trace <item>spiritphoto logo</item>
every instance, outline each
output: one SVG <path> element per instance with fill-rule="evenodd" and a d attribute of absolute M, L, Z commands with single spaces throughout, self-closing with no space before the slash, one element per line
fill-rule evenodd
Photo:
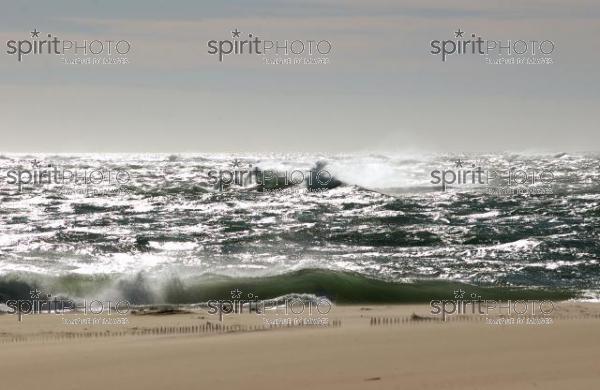
<path fill-rule="evenodd" d="M 453 161 L 453 167 L 444 169 L 435 169 L 430 172 L 430 183 L 434 185 L 441 185 L 441 190 L 446 191 L 449 186 L 454 187 L 466 186 L 477 187 L 483 187 L 488 194 L 498 195 L 539 194 L 549 194 L 553 193 L 551 185 L 556 181 L 553 172 L 544 169 L 529 167 L 508 167 L 503 169 L 490 167 L 482 167 L 476 162 L 463 161 L 459 158 Z"/>
<path fill-rule="evenodd" d="M 286 297 L 275 299 L 260 300 L 257 294 L 251 293 L 244 294 L 242 290 L 237 288 L 231 291 L 231 299 L 223 300 L 211 300 L 207 302 L 209 315 L 218 315 L 220 321 L 223 321 L 225 316 L 237 314 L 252 313 L 264 317 L 263 321 L 268 325 L 328 325 L 329 321 L 327 316 L 331 311 L 333 307 L 333 303 L 328 299 L 323 297 Z"/>
<path fill-rule="evenodd" d="M 58 56 L 63 64 L 126 64 L 130 62 L 126 56 L 131 51 L 131 42 L 121 39 L 117 40 L 97 39 L 74 40 L 62 39 L 51 33 L 43 33 L 35 28 L 26 39 L 14 39 L 6 41 L 6 54 L 14 56 L 18 62 L 22 62 L 26 58 L 33 56 L 51 55 Z"/>
<path fill-rule="evenodd" d="M 261 56 L 265 64 L 329 64 L 329 56 L 332 51 L 333 47 L 332 43 L 328 40 L 324 39 L 291 39 L 277 40 L 263 39 L 251 32 L 243 32 L 236 29 L 231 32 L 231 38 L 216 40 L 210 40 L 207 42 L 208 54 L 218 57 L 218 62 L 223 62 L 226 57 L 231 56 Z"/>
<path fill-rule="evenodd" d="M 16 186 L 20 193 L 24 188 L 35 187 L 40 187 L 46 185 L 56 185 L 77 187 L 80 186 L 120 186 L 129 183 L 131 178 L 126 170 L 101 168 L 85 169 L 65 168 L 58 165 L 33 159 L 29 161 L 31 168 L 21 168 L 23 167 L 8 169 L 4 173 L 0 173 L 0 177 L 5 176 L 4 180 L 6 184 Z M 88 189 L 86 192 L 95 192 Z"/>
<path fill-rule="evenodd" d="M 263 192 L 276 192 L 290 190 L 291 187 L 305 184 L 308 192 L 318 192 L 326 189 L 333 184 L 335 180 L 331 173 L 324 168 L 325 164 L 317 164 L 316 168 L 305 170 L 299 169 L 280 171 L 269 169 L 262 170 L 250 163 L 245 163 L 235 158 L 230 164 L 230 169 L 214 169 L 208 171 L 208 183 L 216 189 L 223 191 L 233 186 L 244 187 L 257 187 Z"/>
<path fill-rule="evenodd" d="M 504 301 L 484 299 L 476 293 L 472 293 L 468 295 L 466 291 L 460 289 L 454 291 L 454 299 L 446 300 L 434 300 L 430 301 L 431 314 L 435 316 L 441 316 L 443 321 L 447 321 L 451 317 L 459 315 L 477 315 L 486 317 L 486 324 L 493 325 L 547 325 L 553 323 L 552 314 L 555 310 L 555 306 L 553 302 L 549 300 L 508 300 Z"/>
<path fill-rule="evenodd" d="M 555 51 L 555 44 L 552 40 L 544 39 L 514 39 L 498 40 L 484 39 L 476 33 L 471 33 L 470 36 L 459 28 L 453 35 L 451 39 L 434 40 L 430 41 L 430 53 L 441 58 L 442 62 L 446 61 L 452 56 L 457 56 L 474 55 L 485 56 L 485 62 L 488 64 L 551 64 L 555 61 L 549 56 Z"/>
<path fill-rule="evenodd" d="M 17 315 L 19 323 L 23 321 L 23 316 L 42 314 L 51 314 L 64 316 L 67 312 L 78 312 L 84 315 L 98 316 L 125 315 L 129 314 L 131 306 L 129 301 L 121 299 L 102 299 L 84 300 L 80 302 L 76 302 L 70 299 L 66 299 L 54 297 L 50 294 L 43 294 L 40 290 L 34 289 L 29 292 L 31 299 L 8 299 L 4 302 L 0 301 L 6 305 L 8 309 L 6 313 L 10 315 Z"/>

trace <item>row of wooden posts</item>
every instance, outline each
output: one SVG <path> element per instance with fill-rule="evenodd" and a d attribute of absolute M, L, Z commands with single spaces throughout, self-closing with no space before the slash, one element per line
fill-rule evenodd
<path fill-rule="evenodd" d="M 203 334 L 264 331 L 272 329 L 287 328 L 295 328 L 342 327 L 342 320 L 334 320 L 326 325 L 308 324 L 303 322 L 293 323 L 294 322 L 253 325 L 228 325 L 208 322 L 202 325 L 180 326 L 144 328 L 133 328 L 125 330 L 116 331 L 76 332 L 70 332 L 56 333 L 41 335 L 18 335 L 7 337 L 0 336 L 0 344 L 15 343 L 36 340 L 41 341 L 90 339 L 95 338 L 111 337 L 132 336 L 161 335 Z"/>
<path fill-rule="evenodd" d="M 447 316 L 444 320 L 440 317 L 433 317 L 419 316 L 414 314 L 410 316 L 392 317 L 370 317 L 370 326 L 385 326 L 401 324 L 430 323 L 461 322 L 481 322 L 489 318 L 485 316 L 470 315 L 466 316 Z M 555 316 L 551 316 L 552 319 L 557 320 L 570 320 L 593 319 L 600 319 L 600 313 L 593 314 L 575 315 L 571 316 L 567 315 Z M 503 318 L 501 317 L 488 317 L 493 319 Z"/>

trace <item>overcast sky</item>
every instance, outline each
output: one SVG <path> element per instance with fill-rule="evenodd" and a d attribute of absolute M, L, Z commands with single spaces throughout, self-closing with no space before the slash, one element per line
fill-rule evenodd
<path fill-rule="evenodd" d="M 374 150 L 459 151 L 535 150 L 597 150 L 600 139 L 598 112 L 600 105 L 600 44 L 600 3 L 596 1 L 551 0 L 543 1 L 455 1 L 261 0 L 257 1 L 133 0 L 16 1 L 0 0 L 0 152 L 121 152 L 314 151 L 337 152 Z M 333 46 L 327 65 L 270 65 L 257 56 L 229 56 L 222 62 L 208 54 L 207 41 L 231 39 L 234 30 L 271 40 L 329 40 Z M 479 55 L 450 56 L 446 62 L 431 53 L 430 41 L 452 39 L 458 29 L 491 40 L 553 40 L 552 65 L 492 65 Z M 127 65 L 64 65 L 56 55 L 25 56 L 21 62 L 8 53 L 7 41 L 31 39 L 33 29 L 66 40 L 126 40 L 132 43 Z"/>

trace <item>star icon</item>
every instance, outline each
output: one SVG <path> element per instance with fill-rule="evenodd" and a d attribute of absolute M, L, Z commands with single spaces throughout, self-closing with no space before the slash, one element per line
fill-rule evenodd
<path fill-rule="evenodd" d="M 236 158 L 230 165 L 235 168 L 240 167 L 241 164 L 239 160 Z"/>
<path fill-rule="evenodd" d="M 237 28 L 233 31 L 232 30 L 232 35 L 234 38 L 238 38 L 240 37 L 240 33 L 241 33 Z"/>
<path fill-rule="evenodd" d="M 41 32 L 37 31 L 37 29 L 34 29 L 31 33 L 31 37 L 34 38 L 38 38 L 40 33 Z"/>
<path fill-rule="evenodd" d="M 41 292 L 39 290 L 35 289 L 35 290 L 30 291 L 30 295 L 32 299 L 38 299 L 40 296 Z"/>
<path fill-rule="evenodd" d="M 232 299 L 239 299 L 241 297 L 242 291 L 236 288 L 236 289 L 231 291 L 230 293 L 232 297 Z"/>
<path fill-rule="evenodd" d="M 458 38 L 460 37 L 461 38 L 463 37 L 464 31 L 461 31 L 459 27 L 458 31 L 455 32 L 455 37 Z"/>
<path fill-rule="evenodd" d="M 36 159 L 35 159 L 31 161 L 32 166 L 35 168 L 39 167 L 40 165 L 40 161 L 39 161 Z"/>
<path fill-rule="evenodd" d="M 460 159 L 459 159 L 455 161 L 455 167 L 458 168 L 462 168 L 464 163 L 465 162 Z"/>
<path fill-rule="evenodd" d="M 454 290 L 454 295 L 455 299 L 463 299 L 465 292 L 464 290 L 460 289 L 458 290 Z"/>

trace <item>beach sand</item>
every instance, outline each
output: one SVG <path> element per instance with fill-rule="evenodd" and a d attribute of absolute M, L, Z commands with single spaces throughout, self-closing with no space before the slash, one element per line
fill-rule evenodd
<path fill-rule="evenodd" d="M 491 325 L 477 315 L 457 316 L 446 322 L 431 318 L 429 305 L 337 306 L 328 314 L 331 326 L 279 326 L 268 330 L 261 316 L 246 313 L 227 316 L 223 324 L 228 328 L 215 329 L 219 318 L 205 313 L 128 315 L 126 325 L 73 325 L 72 320 L 84 317 L 80 314 L 26 316 L 20 323 L 15 315 L 0 315 L 0 388 L 36 390 L 181 389 L 478 389 L 595 389 L 600 383 L 600 303 L 558 303 L 550 325 Z"/>

